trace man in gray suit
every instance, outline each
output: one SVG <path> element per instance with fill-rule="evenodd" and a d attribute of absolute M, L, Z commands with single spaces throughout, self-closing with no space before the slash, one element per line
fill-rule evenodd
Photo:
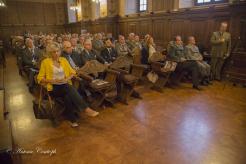
<path fill-rule="evenodd" d="M 194 89 L 201 90 L 200 86 L 199 88 L 199 84 L 200 78 L 199 80 L 200 75 L 198 63 L 194 61 L 190 60 L 188 60 L 185 58 L 183 42 L 182 41 L 181 36 L 177 36 L 176 35 L 175 40 L 170 46 L 168 54 L 171 61 L 173 61 L 177 62 L 177 66 L 175 71 L 172 76 L 173 82 L 177 84 L 179 82 L 183 75 L 183 72 L 191 72 L 193 87 Z"/>
<path fill-rule="evenodd" d="M 196 45 L 195 37 L 191 36 L 188 39 L 188 45 L 185 46 L 184 52 L 186 60 L 196 61 L 198 63 L 199 69 L 200 74 L 201 72 L 202 83 L 203 85 L 207 85 L 211 83 L 209 82 L 210 70 L 210 65 L 203 61 L 203 57 L 198 48 Z"/>
<path fill-rule="evenodd" d="M 224 62 L 225 59 L 229 57 L 231 49 L 231 37 L 230 33 L 226 32 L 228 24 L 226 22 L 222 22 L 219 31 L 213 33 L 211 38 L 210 41 L 212 46 L 211 53 L 211 63 L 212 75 L 212 79 L 219 80 L 220 82 L 221 78 L 221 73 Z"/>
<path fill-rule="evenodd" d="M 99 33 L 95 35 L 95 37 L 92 42 L 92 46 L 95 51 L 96 51 L 97 55 L 100 55 L 102 50 L 104 49 L 104 43 L 102 39 L 102 35 L 103 34 Z"/>
<path fill-rule="evenodd" d="M 127 45 L 125 39 L 125 37 L 121 35 L 119 35 L 118 43 L 116 43 L 115 48 L 117 52 L 118 56 L 126 56 L 131 54 L 131 51 Z"/>

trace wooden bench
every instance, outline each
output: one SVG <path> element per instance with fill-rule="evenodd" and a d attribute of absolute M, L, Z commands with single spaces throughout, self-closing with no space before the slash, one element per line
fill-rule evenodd
<path fill-rule="evenodd" d="M 120 68 L 111 68 L 113 69 L 121 73 L 120 74 L 120 75 L 117 81 L 118 81 L 117 84 L 118 96 L 121 102 L 127 105 L 128 105 L 128 100 L 130 97 L 131 96 L 137 98 L 142 98 L 139 93 L 135 90 L 135 86 L 136 86 L 139 80 L 143 75 L 144 71 L 146 68 L 147 67 L 143 65 L 131 64 L 129 70 L 125 70 Z"/>
<path fill-rule="evenodd" d="M 77 74 L 82 78 L 82 79 L 86 81 L 86 85 L 92 94 L 93 99 L 91 103 L 91 107 L 93 108 L 97 108 L 105 103 L 107 103 L 111 105 L 112 107 L 114 104 L 114 100 L 117 96 L 116 81 L 117 77 L 119 76 L 119 72 L 112 70 L 108 69 L 104 72 L 105 74 L 105 75 L 104 79 L 100 79 L 106 82 L 105 83 L 105 84 L 99 86 L 94 83 L 93 82 L 93 78 L 81 72 Z"/>

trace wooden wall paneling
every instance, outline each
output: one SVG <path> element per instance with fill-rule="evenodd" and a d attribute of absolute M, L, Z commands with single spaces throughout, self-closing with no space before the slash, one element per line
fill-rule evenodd
<path fill-rule="evenodd" d="M 207 20 L 203 21 L 205 20 L 191 20 L 191 22 L 189 24 L 188 29 L 190 29 L 189 34 L 188 32 L 188 36 L 192 36 L 191 35 L 195 37 L 197 42 L 198 42 L 204 45 L 207 44 L 210 38 L 210 33 L 211 33 L 209 29 L 208 22 Z"/>
<path fill-rule="evenodd" d="M 141 21 L 140 24 L 141 31 L 140 34 L 142 37 L 146 35 L 147 34 L 151 34 L 152 36 L 150 28 L 151 25 L 149 21 L 147 20 L 143 20 L 145 21 Z"/>
<path fill-rule="evenodd" d="M 44 9 L 45 21 L 47 22 L 44 22 L 48 25 L 52 25 L 56 24 L 56 12 L 54 12 L 55 10 L 55 4 L 53 3 L 44 3 Z"/>
<path fill-rule="evenodd" d="M 162 19 L 158 20 L 153 20 L 153 27 L 152 25 L 153 29 L 153 35 L 155 42 L 159 42 L 160 43 L 164 40 L 165 30 L 165 24 L 164 20 L 160 20 Z"/>
<path fill-rule="evenodd" d="M 67 22 L 67 7 L 63 5 L 65 4 L 61 3 L 57 3 L 55 4 L 56 12 L 56 24 L 63 25 Z"/>
<path fill-rule="evenodd" d="M 127 33 L 126 29 L 127 31 L 127 23 L 123 22 L 120 22 L 119 25 L 119 34 L 122 35 L 126 35 Z"/>
<path fill-rule="evenodd" d="M 170 20 L 170 27 L 171 25 L 170 30 L 171 28 L 170 33 L 173 39 L 176 35 L 180 35 L 183 39 L 185 37 L 185 33 L 184 31 L 186 27 L 185 26 L 184 20 Z"/>
<path fill-rule="evenodd" d="M 153 0 L 152 4 L 153 2 L 153 11 L 159 11 L 164 10 L 164 5 L 166 0 Z"/>
<path fill-rule="evenodd" d="M 137 31 L 137 27 L 136 26 L 137 22 L 129 22 L 128 25 L 128 29 L 127 27 L 128 33 L 127 31 L 128 35 L 130 33 L 136 33 Z"/>

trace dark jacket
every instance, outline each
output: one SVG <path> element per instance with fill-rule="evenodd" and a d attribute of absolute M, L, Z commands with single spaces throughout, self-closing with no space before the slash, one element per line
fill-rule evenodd
<path fill-rule="evenodd" d="M 101 56 L 106 62 L 111 63 L 117 58 L 117 53 L 115 49 L 113 48 L 109 48 L 112 50 L 110 51 L 109 52 L 108 48 L 104 48 L 101 53 Z"/>
<path fill-rule="evenodd" d="M 41 55 L 41 54 L 38 48 L 34 48 L 34 52 L 32 52 L 27 48 L 26 47 L 23 51 L 22 58 L 22 62 L 23 66 L 34 67 L 36 67 L 33 62 L 35 60 L 37 62 L 38 62 Z"/>
<path fill-rule="evenodd" d="M 82 59 L 80 54 L 75 51 L 74 50 L 70 56 L 77 67 L 82 67 L 83 64 Z M 70 61 L 69 60 L 69 55 L 68 57 L 69 53 L 68 55 L 65 51 L 63 51 L 61 56 L 67 59 L 67 60 L 70 64 L 71 65 Z"/>
<path fill-rule="evenodd" d="M 88 51 L 84 49 L 81 54 L 82 63 L 82 67 L 87 61 L 94 60 L 98 60 L 100 63 L 105 64 L 106 61 L 99 55 L 97 54 L 95 50 L 92 50 L 88 52 Z"/>

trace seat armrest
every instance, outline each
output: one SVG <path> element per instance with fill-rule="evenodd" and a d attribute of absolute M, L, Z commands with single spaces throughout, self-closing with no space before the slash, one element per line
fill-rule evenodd
<path fill-rule="evenodd" d="M 93 80 L 94 79 L 90 76 L 86 74 L 80 72 L 78 75 L 79 77 L 89 82 L 92 82 Z"/>

